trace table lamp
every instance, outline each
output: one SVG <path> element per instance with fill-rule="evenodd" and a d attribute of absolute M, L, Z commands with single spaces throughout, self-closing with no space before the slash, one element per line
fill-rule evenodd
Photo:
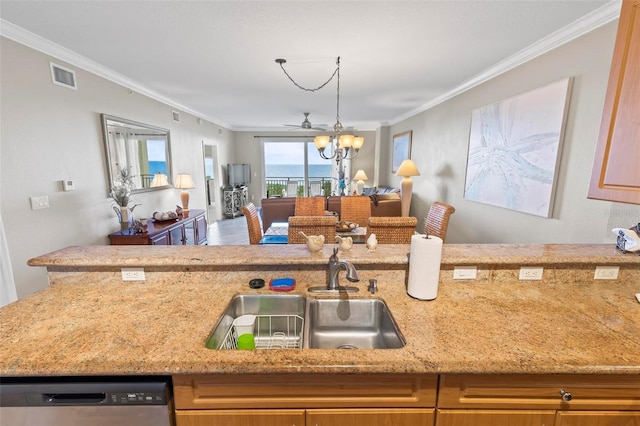
<path fill-rule="evenodd" d="M 176 180 L 174 187 L 182 190 L 181 195 L 181 199 L 183 207 L 183 211 L 186 213 L 188 212 L 189 194 L 190 193 L 186 190 L 195 188 L 193 180 L 190 174 L 178 174 Z"/>
<path fill-rule="evenodd" d="M 354 181 L 357 181 L 357 195 L 362 195 L 364 186 L 364 181 L 369 179 L 364 171 L 360 169 L 357 172 L 353 178 Z"/>
<path fill-rule="evenodd" d="M 409 215 L 412 193 L 413 182 L 412 181 L 411 176 L 419 176 L 420 173 L 411 159 L 406 159 L 401 164 L 396 172 L 396 176 L 402 176 L 403 178 L 401 184 L 401 214 L 405 217 Z"/>
<path fill-rule="evenodd" d="M 161 173 L 155 173 L 150 186 L 153 188 L 158 187 L 168 186 L 169 185 L 167 176 L 165 174 Z"/>

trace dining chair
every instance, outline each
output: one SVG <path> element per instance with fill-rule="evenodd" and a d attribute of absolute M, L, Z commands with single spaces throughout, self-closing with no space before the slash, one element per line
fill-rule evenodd
<path fill-rule="evenodd" d="M 440 238 L 445 242 L 450 216 L 455 212 L 455 208 L 448 204 L 436 201 L 431 206 L 425 220 L 425 226 L 424 230 L 426 234 L 438 236 Z"/>
<path fill-rule="evenodd" d="M 335 216 L 321 216 L 292 216 L 288 218 L 288 244 L 302 244 L 306 243 L 305 238 L 298 233 L 301 231 L 308 235 L 324 235 L 325 239 L 325 244 L 334 244 L 335 242 L 337 220 Z"/>
<path fill-rule="evenodd" d="M 357 223 L 360 226 L 366 226 L 371 215 L 371 199 L 367 196 L 341 196 L 340 219 L 341 221 L 345 221 Z"/>
<path fill-rule="evenodd" d="M 372 233 L 376 235 L 376 238 L 379 244 L 410 244 L 412 236 L 416 234 L 416 228 L 418 221 L 416 217 L 370 217 L 367 226 L 367 240 Z"/>
<path fill-rule="evenodd" d="M 259 216 L 256 208 L 253 203 L 250 203 L 245 206 L 243 206 L 241 210 L 247 222 L 248 231 L 250 244 L 259 244 L 262 237 L 262 230 L 260 224 Z"/>
<path fill-rule="evenodd" d="M 295 202 L 294 216 L 323 216 L 325 211 L 325 201 L 324 197 L 297 197 Z"/>

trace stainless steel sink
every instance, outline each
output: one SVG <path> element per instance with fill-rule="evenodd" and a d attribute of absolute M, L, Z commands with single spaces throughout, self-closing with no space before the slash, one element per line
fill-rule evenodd
<path fill-rule="evenodd" d="M 275 344 L 284 347 L 301 347 L 302 341 L 302 336 L 306 305 L 306 300 L 305 296 L 277 294 L 279 295 L 240 295 L 233 297 L 206 341 L 206 347 L 212 349 L 234 349 L 235 342 L 232 325 L 234 319 L 246 314 L 252 314 L 258 316 L 254 325 L 254 334 L 256 338 L 256 345 L 260 348 L 264 348 L 274 343 L 272 336 L 277 335 L 279 340 Z M 260 340 L 260 336 L 268 336 L 268 338 Z"/>
<path fill-rule="evenodd" d="M 305 347 L 312 348 L 365 349 L 387 349 L 400 348 L 405 345 L 405 341 L 388 308 L 384 301 L 375 299 L 317 299 L 308 301 L 307 318 L 304 337 Z"/>
<path fill-rule="evenodd" d="M 405 345 L 405 341 L 385 302 L 377 299 L 308 299 L 304 296 L 296 295 L 276 294 L 278 295 L 238 295 L 232 299 L 206 341 L 206 347 L 212 349 L 236 349 L 237 336 L 232 325 L 234 319 L 246 314 L 252 314 L 257 316 L 253 329 L 257 349 L 278 348 L 343 349 L 385 349 L 400 348 Z"/>

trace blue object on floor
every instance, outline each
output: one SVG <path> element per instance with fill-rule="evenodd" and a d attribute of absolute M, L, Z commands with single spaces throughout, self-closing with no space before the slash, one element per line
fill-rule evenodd
<path fill-rule="evenodd" d="M 262 238 L 259 242 L 259 244 L 287 244 L 288 242 L 288 236 L 286 235 L 266 235 L 262 237 Z"/>

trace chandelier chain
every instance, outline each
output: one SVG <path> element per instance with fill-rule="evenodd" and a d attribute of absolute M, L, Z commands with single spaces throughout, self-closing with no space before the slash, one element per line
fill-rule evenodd
<path fill-rule="evenodd" d="M 285 74 L 294 85 L 302 90 L 312 92 L 318 91 L 327 85 L 338 74 L 338 87 L 339 85 L 339 77 L 340 57 L 338 57 L 337 62 L 337 66 L 332 74 L 329 79 L 319 86 L 315 88 L 307 88 L 302 86 L 295 81 L 288 73 L 285 69 L 283 65 L 284 62 L 278 62 L 281 68 Z"/>

